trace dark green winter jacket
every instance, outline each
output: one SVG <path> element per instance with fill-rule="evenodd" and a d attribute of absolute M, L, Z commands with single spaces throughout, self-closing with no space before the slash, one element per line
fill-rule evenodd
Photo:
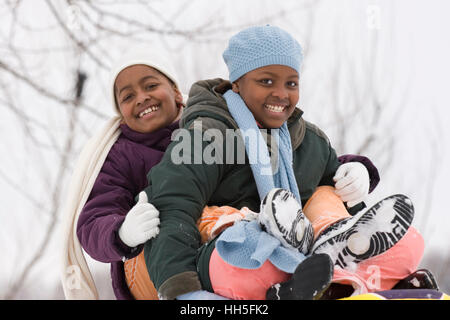
<path fill-rule="evenodd" d="M 220 79 L 196 82 L 190 90 L 188 102 L 180 122 L 180 128 L 188 129 L 170 144 L 161 162 L 148 173 L 149 186 L 146 190 L 150 201 L 160 212 L 160 231 L 158 236 L 145 244 L 144 253 L 150 277 L 162 298 L 172 299 L 181 294 L 196 290 L 211 289 L 208 274 L 209 255 L 214 247 L 214 242 L 201 246 L 201 239 L 196 223 L 205 205 L 228 206 L 239 208 L 246 206 L 254 211 L 259 212 L 260 199 L 248 160 L 244 163 L 234 165 L 231 160 L 215 161 L 220 163 L 206 163 L 198 156 L 211 149 L 211 140 L 196 144 L 193 138 L 200 133 L 194 131 L 194 121 L 201 121 L 203 130 L 214 128 L 224 133 L 229 129 L 238 129 L 237 125 L 230 114 L 222 94 L 229 88 L 229 84 Z M 297 109 L 289 119 L 288 124 L 293 146 L 293 167 L 303 204 L 308 200 L 318 185 L 335 185 L 332 179 L 340 163 L 325 134 L 315 126 L 302 118 L 302 111 Z M 224 152 L 215 154 L 219 159 L 235 152 L 237 144 L 222 143 Z M 178 164 L 181 155 L 188 164 Z M 236 162 L 239 155 L 233 154 Z"/>

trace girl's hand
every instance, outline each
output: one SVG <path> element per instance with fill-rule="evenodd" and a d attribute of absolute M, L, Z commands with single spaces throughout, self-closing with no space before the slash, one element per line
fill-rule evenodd
<path fill-rule="evenodd" d="M 156 236 L 159 232 L 159 212 L 152 204 L 148 203 L 147 195 L 143 190 L 139 195 L 138 203 L 129 211 L 122 225 L 119 229 L 119 236 L 123 243 L 130 247 L 135 247 Z"/>
<path fill-rule="evenodd" d="M 335 182 L 336 194 L 339 195 L 343 202 L 347 202 L 347 207 L 352 207 L 365 199 L 369 192 L 370 181 L 369 174 L 365 166 L 358 162 L 349 162 L 341 165 L 338 169 L 333 179 Z"/>

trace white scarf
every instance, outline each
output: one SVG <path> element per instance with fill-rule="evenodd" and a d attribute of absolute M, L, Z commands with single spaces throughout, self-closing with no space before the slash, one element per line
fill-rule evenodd
<path fill-rule="evenodd" d="M 63 288 L 66 299 L 75 300 L 79 299 L 86 300 L 98 299 L 98 293 L 79 241 L 76 232 L 78 217 L 88 198 L 98 175 L 111 148 L 121 133 L 119 126 L 122 118 L 119 116 L 115 116 L 107 122 L 105 126 L 90 139 L 82 150 L 77 162 L 71 178 L 64 209 L 62 214 L 63 218 L 61 227 L 62 247 L 62 255 L 61 278 Z"/>

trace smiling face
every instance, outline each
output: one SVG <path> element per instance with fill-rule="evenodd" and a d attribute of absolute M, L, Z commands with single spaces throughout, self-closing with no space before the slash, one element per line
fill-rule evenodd
<path fill-rule="evenodd" d="M 239 93 L 258 123 L 264 128 L 277 128 L 281 127 L 294 111 L 299 99 L 299 76 L 296 70 L 283 65 L 270 65 L 250 71 L 233 83 L 233 91 Z"/>
<path fill-rule="evenodd" d="M 124 121 L 132 130 L 143 133 L 152 132 L 167 126 L 174 122 L 177 118 L 180 112 L 179 104 L 182 103 L 182 95 L 172 82 L 157 70 L 145 65 L 133 65 L 122 70 L 118 75 L 115 82 L 115 97 Z"/>

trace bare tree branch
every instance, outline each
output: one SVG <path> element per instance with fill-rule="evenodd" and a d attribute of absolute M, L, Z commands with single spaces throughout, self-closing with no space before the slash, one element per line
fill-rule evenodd
<path fill-rule="evenodd" d="M 94 54 L 91 51 L 83 42 L 79 40 L 67 26 L 53 5 L 50 0 L 46 0 L 46 2 L 58 23 L 61 28 L 78 47 L 84 52 L 100 66 L 101 68 L 108 69 L 108 66 L 103 63 L 101 59 L 100 59 Z"/>
<path fill-rule="evenodd" d="M 65 181 L 65 178 L 68 173 L 68 165 L 72 152 L 75 135 L 75 130 L 78 119 L 77 115 L 78 111 L 77 104 L 81 100 L 82 84 L 81 86 L 81 91 L 76 96 L 75 102 L 72 106 L 68 119 L 69 119 L 69 129 L 64 146 L 64 149 L 56 175 L 55 183 L 53 187 L 51 199 L 50 221 L 47 226 L 45 235 L 38 246 L 34 254 L 28 260 L 22 270 L 13 282 L 6 294 L 4 299 L 13 299 L 22 286 L 25 284 L 30 273 L 36 263 L 43 258 L 46 250 L 50 244 L 50 240 L 54 233 L 58 219 L 58 213 L 60 209 L 61 193 L 60 181 Z"/>
<path fill-rule="evenodd" d="M 17 79 L 25 83 L 31 87 L 41 95 L 50 99 L 54 100 L 64 106 L 73 105 L 74 101 L 75 100 L 71 99 L 63 98 L 57 95 L 43 87 L 34 82 L 28 77 L 25 76 L 16 71 L 0 60 L 0 69 L 2 69 L 14 76 Z M 102 119 L 106 119 L 107 117 L 105 114 L 92 107 L 82 104 L 82 108 L 83 108 Z"/>

